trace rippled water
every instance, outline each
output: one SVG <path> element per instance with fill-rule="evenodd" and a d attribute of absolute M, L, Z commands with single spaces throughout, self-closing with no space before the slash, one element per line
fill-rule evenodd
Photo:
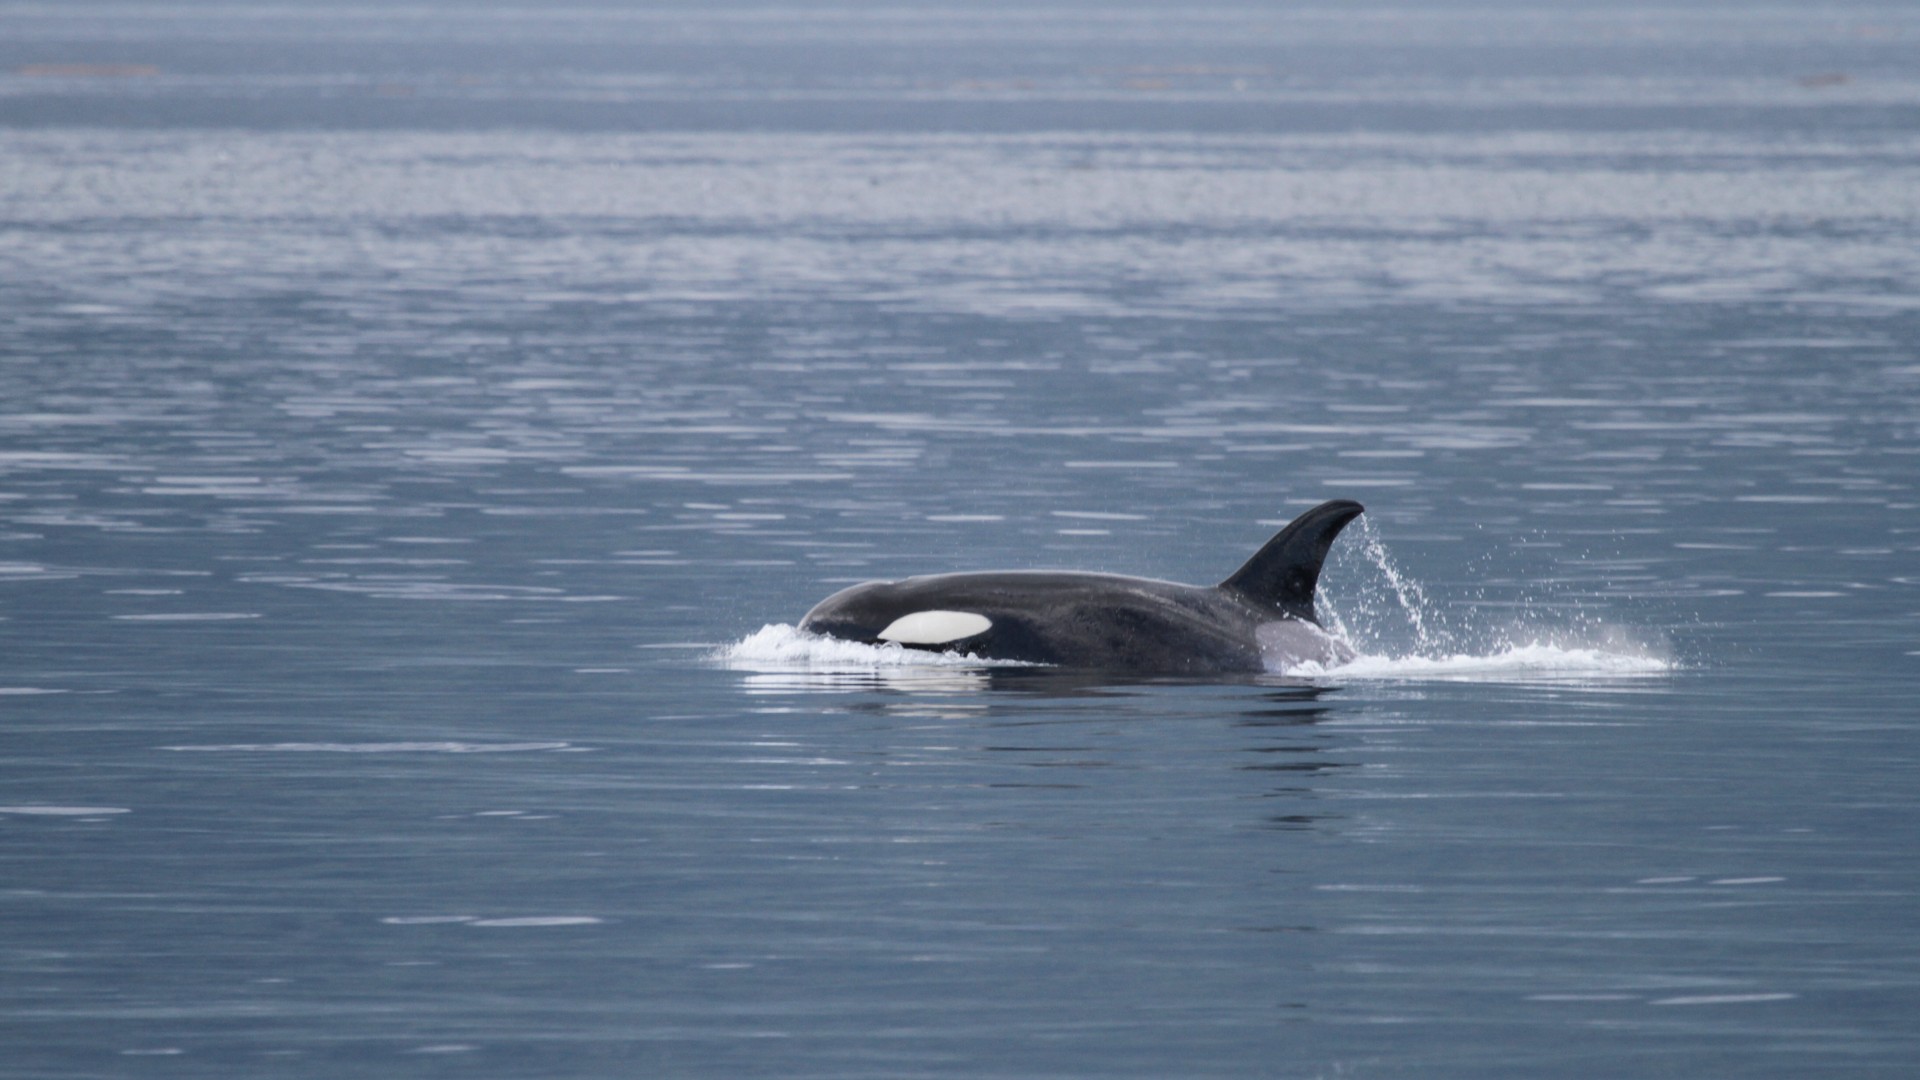
<path fill-rule="evenodd" d="M 1920 647 L 1920 22 L 1900 7 L 1596 9 L 1573 15 L 1462 6 L 1311 11 L 725 7 L 701 10 L 0 6 L 0 867 L 0 1076 L 1266 1076 L 1289 1077 L 1909 1076 L 1916 1066 Z M 1368 504 L 1323 577 L 1323 607 L 1364 656 L 1347 668 L 1208 682 L 1148 680 L 820 645 L 787 628 L 847 582 L 953 569 L 1060 567 L 1217 582 L 1299 509 L 1338 496 Z"/>

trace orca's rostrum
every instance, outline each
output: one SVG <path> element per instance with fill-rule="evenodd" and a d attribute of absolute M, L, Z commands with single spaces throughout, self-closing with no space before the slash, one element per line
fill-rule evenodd
<path fill-rule="evenodd" d="M 1350 647 L 1321 628 L 1314 600 L 1320 572 L 1334 538 L 1365 508 L 1349 499 L 1320 504 L 1295 518 L 1231 576 L 1211 587 L 1096 573 L 1047 571 L 966 572 L 858 584 L 826 598 L 804 616 L 800 630 L 844 640 L 969 654 L 984 658 L 1087 668 L 1176 673 L 1283 671 L 1301 662 L 1341 663 L 1354 657 Z"/>

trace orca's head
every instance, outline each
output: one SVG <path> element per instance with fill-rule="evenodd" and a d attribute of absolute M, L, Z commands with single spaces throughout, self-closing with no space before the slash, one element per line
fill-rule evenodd
<path fill-rule="evenodd" d="M 931 608 L 911 601 L 897 582 L 874 581 L 853 586 L 832 595 L 814 606 L 802 619 L 799 627 L 802 631 L 865 644 L 894 644 L 923 649 L 957 649 L 986 633 L 994 625 L 990 617 L 974 612 Z"/>
<path fill-rule="evenodd" d="M 851 641 L 874 643 L 879 640 L 878 634 L 896 617 L 885 614 L 894 607 L 888 596 L 892 582 L 874 581 L 845 588 L 814 605 L 800 621 L 799 629 L 806 632 Z"/>

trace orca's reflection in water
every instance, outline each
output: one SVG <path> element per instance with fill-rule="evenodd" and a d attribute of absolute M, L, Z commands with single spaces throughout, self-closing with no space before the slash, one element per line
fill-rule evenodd
<path fill-rule="evenodd" d="M 976 782 L 984 788 L 1087 788 L 1068 771 L 1039 782 L 1000 773 L 1007 761 L 1023 769 L 1071 770 L 1116 769 L 1189 774 L 1198 766 L 1261 778 L 1258 787 L 1223 779 L 1210 787 L 1264 803 L 1257 823 L 1268 828 L 1299 831 L 1340 816 L 1301 802 L 1316 801 L 1315 779 L 1360 765 L 1355 738 L 1327 725 L 1338 713 L 1339 688 L 1278 676 L 1180 678 L 1033 666 L 981 667 L 910 665 L 833 670 L 803 669 L 743 672 L 741 686 L 753 698 L 805 695 L 805 711 L 866 715 L 881 721 L 864 752 L 878 759 L 966 760 L 985 769 Z M 822 709 L 822 695 L 844 698 L 837 709 Z M 937 749 L 923 741 L 934 730 L 942 736 Z M 901 735 L 911 736 L 911 748 L 892 742 Z"/>

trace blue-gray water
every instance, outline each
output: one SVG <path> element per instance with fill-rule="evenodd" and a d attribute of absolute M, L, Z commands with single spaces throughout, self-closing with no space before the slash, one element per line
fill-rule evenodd
<path fill-rule="evenodd" d="M 679 10 L 0 5 L 0 1077 L 1908 1077 L 1920 1066 L 1920 124 L 1920 21 L 1908 7 L 1381 7 L 1298 12 L 949 6 Z M 1379 661 L 1369 672 L 1188 683 L 949 665 L 832 664 L 754 646 L 847 581 L 947 569 L 1054 566 L 1217 581 L 1299 508 L 1337 496 L 1369 504 L 1324 579 L 1342 621 Z"/>

